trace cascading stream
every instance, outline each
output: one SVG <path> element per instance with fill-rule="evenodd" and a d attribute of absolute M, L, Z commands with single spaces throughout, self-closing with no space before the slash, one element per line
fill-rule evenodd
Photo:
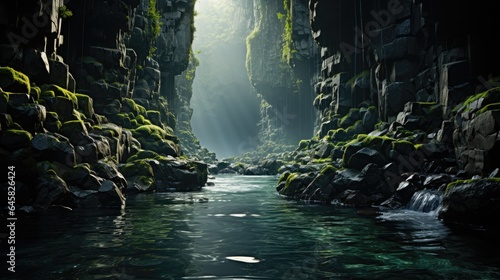
<path fill-rule="evenodd" d="M 442 192 L 434 190 L 425 190 L 416 191 L 407 205 L 407 209 L 410 210 L 427 213 L 434 212 L 438 209 L 441 204 L 442 198 Z"/>

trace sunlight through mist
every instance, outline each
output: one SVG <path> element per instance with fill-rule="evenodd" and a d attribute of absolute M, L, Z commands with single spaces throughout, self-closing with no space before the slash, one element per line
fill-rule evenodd
<path fill-rule="evenodd" d="M 260 119 L 259 110 L 260 102 L 252 92 L 245 67 L 246 46 L 245 39 L 251 30 L 251 23 L 245 13 L 251 13 L 253 9 L 247 9 L 247 1 L 235 0 L 198 0 L 196 6 L 197 15 L 195 19 L 196 32 L 193 44 L 193 50 L 200 62 L 193 85 L 192 107 L 194 111 L 192 121 L 193 130 L 203 146 L 217 153 L 219 159 L 243 153 L 242 147 L 257 135 L 256 125 Z"/>

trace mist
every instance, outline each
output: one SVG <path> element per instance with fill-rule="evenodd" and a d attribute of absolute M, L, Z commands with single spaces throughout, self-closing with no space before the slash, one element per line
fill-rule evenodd
<path fill-rule="evenodd" d="M 257 124 L 260 118 L 259 111 L 260 102 L 252 90 L 245 67 L 246 46 L 245 39 L 249 32 L 250 23 L 246 21 L 244 13 L 253 11 L 245 9 L 246 1 L 216 0 L 198 0 L 196 4 L 197 15 L 195 19 L 196 30 L 193 45 L 193 50 L 200 62 L 193 85 L 193 96 L 191 105 L 194 110 L 192 121 L 193 131 L 203 146 L 216 153 L 219 159 L 237 155 L 243 152 L 242 147 L 257 135 Z"/>

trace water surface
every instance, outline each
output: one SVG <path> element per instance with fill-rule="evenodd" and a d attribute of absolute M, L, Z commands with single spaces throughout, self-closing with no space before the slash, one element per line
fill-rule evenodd
<path fill-rule="evenodd" d="M 24 220 L 25 225 L 17 229 L 18 243 L 17 250 L 16 279 L 29 279 L 36 275 L 36 279 L 385 279 L 500 279 L 499 241 L 454 233 L 431 214 L 406 210 L 382 212 L 378 217 L 359 214 L 357 209 L 321 205 L 313 205 L 285 199 L 275 194 L 276 176 L 227 176 L 216 177 L 214 187 L 206 187 L 199 193 L 179 193 L 143 194 L 128 198 L 126 210 L 120 211 L 77 211 L 73 213 L 53 213 L 35 221 Z"/>

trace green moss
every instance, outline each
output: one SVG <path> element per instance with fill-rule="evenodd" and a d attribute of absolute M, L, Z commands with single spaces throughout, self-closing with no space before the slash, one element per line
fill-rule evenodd
<path fill-rule="evenodd" d="M 49 97 L 47 98 L 55 97 L 55 92 L 51 90 L 46 90 L 48 91 L 44 91 L 41 95 L 41 97 Z"/>
<path fill-rule="evenodd" d="M 135 120 L 136 121 L 138 125 L 152 125 L 152 123 L 142 115 L 140 115 L 136 117 Z"/>
<path fill-rule="evenodd" d="M 0 146 L 1 146 L 14 149 L 21 148 L 29 146 L 30 142 L 31 142 L 32 136 L 30 132 L 20 129 L 9 129 L 2 132 L 1 131 L 2 135 L 0 142 Z"/>
<path fill-rule="evenodd" d="M 290 4 L 290 0 L 283 0 L 283 7 L 286 13 L 286 18 L 284 14 L 278 14 L 278 19 L 283 20 L 284 18 L 284 26 L 282 36 L 282 61 L 285 62 L 290 63 L 293 57 L 293 55 L 296 51 L 293 44 L 294 43 L 293 38 L 293 32 L 292 9 Z"/>
<path fill-rule="evenodd" d="M 71 100 L 75 105 L 76 106 L 78 106 L 78 100 L 75 94 L 59 86 L 55 85 L 50 85 L 47 89 L 47 91 L 53 91 L 55 96 L 58 96 L 67 98 Z"/>
<path fill-rule="evenodd" d="M 261 24 L 263 21 L 264 13 L 261 8 L 258 10 L 259 14 L 258 16 L 259 18 L 258 20 L 256 17 L 255 22 L 258 24 L 255 24 L 254 28 L 250 34 L 246 37 L 246 57 L 245 66 L 250 80 L 252 80 L 253 66 L 253 59 L 252 54 L 256 51 L 253 47 L 255 44 L 256 39 L 260 36 L 261 30 Z"/>
<path fill-rule="evenodd" d="M 142 159 L 141 160 L 137 160 L 126 163 L 125 165 L 120 165 L 119 170 L 125 177 L 130 176 L 130 177 L 135 176 L 143 176 L 154 177 L 154 175 L 153 170 L 151 166 L 146 160 Z"/>
<path fill-rule="evenodd" d="M 28 76 L 18 71 L 17 71 L 10 67 L 0 67 L 0 88 L 10 92 L 21 93 L 30 93 L 31 89 L 30 82 Z"/>
<path fill-rule="evenodd" d="M 169 135 L 165 130 L 158 126 L 154 125 L 143 125 L 132 131 L 133 134 L 147 138 L 151 135 L 157 135 L 162 139 L 166 139 Z"/>
<path fill-rule="evenodd" d="M 154 42 L 155 42 L 157 37 L 160 35 L 162 22 L 160 21 L 161 16 L 160 12 L 156 9 L 157 4 L 157 0 L 149 0 L 147 15 L 149 27 L 146 30 L 146 34 L 148 37 L 151 44 L 150 43 L 149 56 L 151 57 L 153 56 L 156 50 Z"/>
<path fill-rule="evenodd" d="M 334 172 L 336 172 L 336 168 L 333 166 L 329 164 L 322 168 L 322 170 L 320 172 L 321 175 L 325 175 L 330 174 Z"/>
<path fill-rule="evenodd" d="M 133 162 L 137 160 L 147 159 L 150 158 L 155 158 L 159 156 L 159 154 L 153 151 L 147 150 L 141 150 L 139 151 L 128 159 L 127 162 L 128 163 Z"/>
<path fill-rule="evenodd" d="M 347 114 L 339 121 L 339 126 L 343 128 L 346 128 L 354 124 L 359 118 L 359 113 L 360 109 L 358 108 L 351 108 Z"/>
<path fill-rule="evenodd" d="M 104 124 L 100 125 L 96 125 L 92 126 L 92 130 L 96 133 L 107 137 L 116 138 L 120 136 L 122 132 L 122 128 L 118 126 L 111 124 Z"/>
<path fill-rule="evenodd" d="M 75 95 L 77 98 L 78 107 L 82 112 L 85 116 L 92 117 L 91 115 L 93 114 L 93 101 L 91 97 L 87 95 L 83 94 L 76 93 Z"/>
<path fill-rule="evenodd" d="M 496 87 L 488 90 L 484 92 L 471 96 L 465 100 L 462 104 L 457 105 L 453 110 L 453 111 L 457 111 L 464 107 L 465 112 L 470 110 L 469 105 L 470 105 L 474 102 L 482 98 L 484 99 L 488 99 L 493 96 L 498 96 L 500 93 L 500 87 Z"/>
<path fill-rule="evenodd" d="M 175 116 L 172 112 L 168 112 L 167 115 L 167 123 L 169 127 L 174 128 L 175 128 L 177 124 L 177 120 Z"/>
<path fill-rule="evenodd" d="M 287 180 L 288 178 L 291 174 L 291 173 L 287 171 L 288 172 L 283 172 L 285 173 L 281 174 L 279 181 L 277 182 L 280 183 Z"/>
<path fill-rule="evenodd" d="M 147 186 L 151 186 L 154 182 L 154 178 L 153 177 L 145 176 L 139 176 L 137 179 L 138 181 Z"/>
<path fill-rule="evenodd" d="M 288 177 L 287 175 L 285 187 L 284 186 L 283 191 L 286 191 L 289 187 L 291 183 L 299 177 L 299 173 L 291 173 L 291 175 L 290 173 Z"/>
<path fill-rule="evenodd" d="M 33 97 L 35 101 L 38 101 L 40 99 L 41 95 L 41 91 L 40 87 L 34 86 L 32 86 L 30 92 L 30 96 Z"/>
<path fill-rule="evenodd" d="M 159 111 L 149 110 L 145 112 L 147 117 L 151 122 L 151 123 L 158 126 L 159 125 L 161 125 L 161 115 Z"/>
<path fill-rule="evenodd" d="M 68 137 L 76 132 L 81 132 L 85 134 L 88 134 L 87 128 L 82 120 L 70 120 L 72 121 L 67 121 L 63 123 L 61 128 L 60 130 L 61 134 Z"/>
<path fill-rule="evenodd" d="M 302 140 L 299 142 L 298 149 L 300 150 L 304 150 L 308 148 L 310 143 L 310 141 L 308 140 Z"/>
<path fill-rule="evenodd" d="M 479 115 L 484 113 L 488 111 L 496 111 L 500 110 L 500 103 L 491 103 L 493 104 L 489 104 L 479 110 L 478 110 L 476 114 Z"/>
<path fill-rule="evenodd" d="M 491 183 L 500 184 L 500 178 L 482 178 L 480 179 L 473 179 L 461 180 L 457 180 L 452 182 L 447 185 L 445 193 L 449 192 L 451 189 L 457 186 L 461 185 L 474 183 L 479 182 L 486 182 Z"/>
<path fill-rule="evenodd" d="M 122 112 L 131 112 L 134 114 L 134 118 L 140 114 L 140 110 L 138 106 L 133 99 L 128 98 L 124 98 L 122 102 Z"/>

